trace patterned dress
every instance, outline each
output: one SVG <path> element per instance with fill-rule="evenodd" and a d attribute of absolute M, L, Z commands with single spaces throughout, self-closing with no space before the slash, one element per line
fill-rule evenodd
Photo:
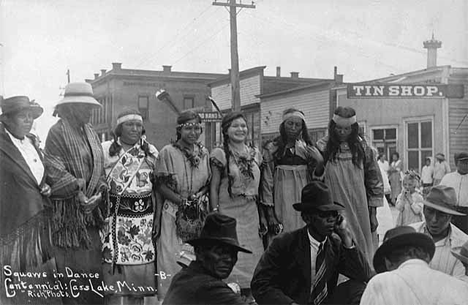
<path fill-rule="evenodd" d="M 238 252 L 238 260 L 232 272 L 226 281 L 238 283 L 241 288 L 250 288 L 250 283 L 256 266 L 263 252 L 263 245 L 259 233 L 259 216 L 256 202 L 257 200 L 260 176 L 259 164 L 263 161 L 259 151 L 255 148 L 251 146 L 248 153 L 240 155 L 233 153 L 229 160 L 230 177 L 232 182 L 232 198 L 229 194 L 228 189 L 228 179 L 226 167 L 226 156 L 224 151 L 220 148 L 214 149 L 211 155 L 211 163 L 220 169 L 222 174 L 219 192 L 219 212 L 229 216 L 235 218 L 237 222 L 237 232 L 240 245 L 252 251 L 253 254 Z"/>
<path fill-rule="evenodd" d="M 195 144 L 193 153 L 190 154 L 176 143 L 165 146 L 161 151 L 159 156 L 156 174 L 159 183 L 163 183 L 176 193 L 186 198 L 195 193 L 205 186 L 209 184 L 211 174 L 209 164 L 209 155 L 207 150 L 200 144 Z M 157 241 L 158 294 L 158 298 L 164 298 L 169 287 L 172 278 L 182 267 L 176 262 L 180 258 L 183 248 L 188 246 L 177 233 L 176 220 L 176 214 L 178 210 L 178 205 L 167 199 L 164 199 L 162 211 L 160 229 L 161 233 Z"/>
<path fill-rule="evenodd" d="M 109 188 L 110 209 L 106 222 L 106 230 L 103 236 L 103 257 L 104 263 L 103 267 L 105 284 L 117 286 L 117 282 L 125 281 L 130 285 L 145 287 L 144 290 L 134 291 L 125 286 L 120 289 L 108 292 L 108 294 L 143 296 L 156 294 L 155 271 L 155 249 L 153 244 L 152 235 L 154 213 L 153 184 L 151 180 L 156 164 L 158 153 L 155 147 L 149 144 L 149 153 L 147 157 L 141 146 L 145 140 L 141 140 L 125 152 L 122 148 L 117 156 L 109 156 L 109 148 L 113 141 L 109 141 L 102 144 L 105 158 L 104 164 Z"/>
<path fill-rule="evenodd" d="M 381 173 L 372 149 L 363 142 L 361 142 L 364 146 L 365 158 L 359 167 L 353 164 L 351 151 L 347 143 L 343 141 L 336 155 L 336 160 L 328 160 L 325 167 L 325 182 L 331 191 L 333 201 L 344 204 L 345 208 L 344 213 L 354 237 L 357 247 L 366 255 L 371 266 L 374 253 L 377 247 L 377 233 L 371 231 L 369 212 L 369 207 L 378 207 L 383 206 L 383 201 L 384 193 Z M 324 151 L 328 140 L 328 136 L 319 140 L 318 145 L 320 150 Z"/>

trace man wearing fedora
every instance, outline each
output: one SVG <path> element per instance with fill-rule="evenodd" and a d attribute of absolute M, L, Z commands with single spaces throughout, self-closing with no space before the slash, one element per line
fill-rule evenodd
<path fill-rule="evenodd" d="M 239 251 L 247 253 L 252 253 L 252 252 L 240 246 L 238 241 L 236 229 L 236 220 L 228 216 L 217 213 L 211 213 L 207 217 L 199 238 L 186 241 L 194 247 L 196 259 L 176 274 L 173 278 L 163 303 L 171 305 L 180 304 L 246 304 L 241 297 L 240 292 L 237 294 L 225 283 L 222 280 L 228 277 L 237 261 L 237 254 Z"/>
<path fill-rule="evenodd" d="M 302 189 L 301 202 L 293 205 L 294 209 L 300 212 L 306 226 L 300 229 L 277 236 L 272 242 L 263 255 L 256 268 L 251 284 L 254 297 L 258 304 L 308 304 L 337 303 L 358 304 L 366 283 L 371 275 L 371 269 L 364 254 L 355 246 L 352 235 L 346 224 L 339 212 L 344 209 L 342 205 L 332 201 L 328 187 L 323 182 L 313 181 Z M 336 287 L 339 272 L 352 280 Z"/>
<path fill-rule="evenodd" d="M 468 234 L 468 152 L 462 152 L 454 154 L 454 158 L 456 166 L 456 171 L 446 174 L 441 180 L 440 184 L 454 188 L 457 196 L 457 206 L 456 208 L 458 212 L 465 214 L 465 216 L 453 216 L 452 223 L 459 228 L 465 233 Z"/>
<path fill-rule="evenodd" d="M 373 265 L 378 274 L 369 281 L 361 300 L 361 305 L 399 305 L 403 304 L 422 305 L 438 304 L 443 305 L 447 304 L 456 305 L 468 304 L 468 284 L 444 273 L 430 268 L 429 263 L 434 255 L 435 247 L 431 238 L 425 234 L 416 232 L 414 228 L 407 226 L 401 226 L 390 230 L 386 233 L 382 244 L 375 253 L 373 260 Z"/>
<path fill-rule="evenodd" d="M 460 247 L 468 240 L 468 236 L 450 222 L 453 216 L 463 216 L 464 214 L 457 212 L 456 208 L 457 202 L 456 192 L 453 188 L 442 185 L 433 186 L 423 203 L 424 204 L 423 213 L 426 221 L 415 223 L 410 225 L 418 232 L 427 234 L 432 238 L 435 244 L 435 253 L 430 263 L 430 267 L 463 280 L 468 281 L 464 268 L 461 262 L 451 255 L 451 250 L 455 248 Z"/>

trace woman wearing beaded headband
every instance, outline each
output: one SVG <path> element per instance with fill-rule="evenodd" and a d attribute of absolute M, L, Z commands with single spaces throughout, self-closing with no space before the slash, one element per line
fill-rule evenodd
<path fill-rule="evenodd" d="M 311 182 L 314 171 L 317 167 L 318 174 L 323 174 L 323 157 L 310 139 L 303 112 L 294 108 L 288 108 L 283 113 L 283 122 L 279 125 L 280 136 L 274 139 L 272 143 L 268 145 L 264 151 L 263 159 L 264 163 L 262 180 L 261 185 L 261 200 L 263 204 L 273 208 L 267 209 L 268 228 L 269 238 L 275 235 L 274 229 L 277 215 L 279 221 L 284 227 L 284 231 L 289 232 L 300 228 L 305 225 L 299 213 L 293 209 L 292 203 L 301 201 L 301 191 L 305 185 Z"/>
<path fill-rule="evenodd" d="M 117 287 L 119 281 L 133 284 L 137 286 L 152 287 L 142 291 L 135 291 L 124 286 L 120 289 L 109 291 L 106 295 L 106 304 L 125 304 L 143 304 L 145 296 L 156 295 L 155 268 L 155 251 L 152 239 L 153 223 L 155 207 L 152 176 L 155 169 L 158 153 L 157 149 L 146 141 L 144 134 L 143 120 L 141 115 L 137 110 L 129 109 L 123 111 L 118 115 L 116 127 L 114 131 L 114 139 L 103 143 L 104 163 L 109 191 L 109 212 L 106 219 L 106 229 L 102 237 L 103 259 L 103 271 L 105 284 Z"/>
<path fill-rule="evenodd" d="M 381 173 L 376 158 L 372 149 L 359 134 L 359 126 L 356 120 L 356 114 L 353 108 L 340 106 L 335 111 L 332 119 L 329 124 L 328 135 L 318 141 L 318 147 L 323 153 L 325 161 L 325 180 L 331 191 L 333 200 L 345 206 L 345 216 L 353 232 L 357 246 L 367 255 L 370 265 L 377 245 L 377 237 L 376 232 L 378 224 L 376 213 L 376 208 L 382 206 L 384 193 Z"/>
<path fill-rule="evenodd" d="M 254 270 L 263 252 L 263 247 L 259 232 L 259 212 L 263 209 L 258 209 L 257 204 L 258 191 L 260 178 L 260 166 L 262 158 L 257 148 L 246 144 L 248 129 L 245 117 L 238 111 L 225 116 L 222 121 L 223 148 L 217 148 L 213 150 L 210 157 L 213 173 L 210 192 L 210 202 L 213 210 L 237 219 L 237 232 L 240 244 L 253 252 L 252 254 L 239 253 L 239 259 L 227 281 L 238 283 L 243 294 L 249 297 L 251 296 L 250 285 Z"/>
<path fill-rule="evenodd" d="M 165 146 L 160 152 L 156 174 L 158 192 L 162 195 L 163 201 L 158 204 L 158 210 L 156 214 L 156 226 L 161 233 L 157 241 L 157 262 L 158 274 L 166 274 L 175 275 L 181 268 L 178 262 L 186 251 L 191 253 L 191 247 L 184 243 L 188 239 L 193 238 L 188 231 L 180 222 L 176 222 L 178 216 L 188 203 L 201 205 L 203 196 L 208 192 L 211 173 L 209 165 L 209 154 L 207 150 L 198 140 L 202 132 L 201 117 L 195 112 L 189 110 L 181 113 L 178 118 L 176 132 L 177 137 L 176 142 Z M 158 297 L 163 300 L 171 281 L 171 277 L 164 278 L 160 276 L 158 280 Z M 208 209 L 202 205 L 195 208 Z"/>

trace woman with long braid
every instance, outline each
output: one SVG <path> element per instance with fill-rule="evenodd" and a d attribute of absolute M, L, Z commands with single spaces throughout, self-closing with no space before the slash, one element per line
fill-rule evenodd
<path fill-rule="evenodd" d="M 163 200 L 158 199 L 155 220 L 155 230 L 160 231 L 160 235 L 157 241 L 158 296 L 160 300 L 164 299 L 172 277 L 182 268 L 178 263 L 184 251 L 190 252 L 190 246 L 184 241 L 198 236 L 193 236 L 194 232 L 188 226 L 194 223 L 189 221 L 184 223 L 177 221 L 187 205 L 194 204 L 201 205 L 204 194 L 208 192 L 210 179 L 209 154 L 206 148 L 201 145 L 198 140 L 202 132 L 201 117 L 195 112 L 188 110 L 181 113 L 177 119 L 177 124 L 176 132 L 177 138 L 176 142 L 165 146 L 160 152 L 156 171 L 157 189 Z"/>
<path fill-rule="evenodd" d="M 222 121 L 223 148 L 217 148 L 213 150 L 210 159 L 212 167 L 212 176 L 210 192 L 210 203 L 213 210 L 237 219 L 237 232 L 240 244 L 252 251 L 254 254 L 247 254 L 239 253 L 238 261 L 227 281 L 238 283 L 244 296 L 251 297 L 250 284 L 254 270 L 263 252 L 263 247 L 259 232 L 259 211 L 263 210 L 257 208 L 257 201 L 260 178 L 260 171 L 259 167 L 262 161 L 261 155 L 258 149 L 246 144 L 248 129 L 245 117 L 240 113 L 235 112 L 225 116 Z"/>

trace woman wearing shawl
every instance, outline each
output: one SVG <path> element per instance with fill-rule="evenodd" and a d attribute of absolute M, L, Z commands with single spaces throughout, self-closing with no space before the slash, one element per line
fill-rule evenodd
<path fill-rule="evenodd" d="M 0 263 L 2 267 L 1 275 L 0 298 L 0 304 L 24 304 L 30 301 L 29 297 L 26 291 L 8 289 L 9 294 L 16 293 L 13 297 L 8 298 L 5 289 L 6 284 L 19 284 L 19 278 L 10 275 L 14 272 L 46 272 L 47 277 L 37 279 L 27 278 L 28 284 L 45 284 L 49 281 L 53 281 L 52 274 L 54 267 L 53 260 L 50 260 L 51 240 L 49 224 L 50 204 L 50 187 L 45 182 L 45 171 L 43 163 L 43 155 L 39 148 L 38 139 L 30 132 L 34 122 L 43 112 L 43 108 L 25 96 L 15 96 L 1 101 L 2 113 L 0 117 L 0 213 L 1 217 L 0 226 Z M 34 304 L 62 303 L 60 299 L 52 298 L 48 300 L 39 299 Z"/>
<path fill-rule="evenodd" d="M 376 232 L 378 224 L 376 212 L 376 208 L 383 205 L 384 192 L 382 178 L 376 157 L 372 149 L 359 134 L 359 126 L 356 120 L 356 114 L 353 108 L 339 106 L 335 111 L 332 119 L 329 124 L 328 136 L 319 140 L 318 147 L 323 153 L 326 162 L 325 169 L 325 181 L 331 191 L 333 200 L 345 206 L 344 214 L 354 235 L 356 244 L 366 255 L 370 264 L 377 246 L 377 237 Z"/>
<path fill-rule="evenodd" d="M 52 191 L 51 199 L 54 211 L 52 216 L 53 230 L 53 242 L 55 246 L 56 258 L 58 272 L 65 274 L 71 270 L 75 273 L 98 274 L 97 278 L 90 279 L 80 278 L 76 279 L 76 284 L 89 285 L 89 279 L 95 287 L 102 284 L 101 244 L 99 230 L 103 228 L 104 218 L 107 208 L 105 201 L 107 187 L 103 167 L 104 162 L 101 144 L 97 135 L 89 121 L 93 107 L 102 107 L 94 98 L 91 85 L 87 83 L 69 83 L 65 89 L 64 98 L 56 105 L 56 111 L 61 119 L 50 129 L 45 146 L 45 163 L 48 174 L 47 182 L 51 185 Z M 103 297 L 92 291 L 80 291 L 78 296 L 63 297 L 64 304 L 103 304 Z M 65 277 L 59 279 L 65 284 L 69 285 L 70 278 Z"/>
<path fill-rule="evenodd" d="M 106 304 L 143 304 L 145 296 L 156 295 L 155 270 L 155 251 L 152 236 L 155 204 L 152 179 L 158 153 L 155 147 L 147 142 L 144 133 L 143 120 L 141 115 L 138 111 L 129 109 L 122 112 L 118 115 L 116 127 L 114 131 L 114 139 L 103 143 L 104 163 L 109 191 L 109 198 L 110 212 L 106 220 L 106 229 L 103 235 L 103 271 L 105 284 L 118 287 L 118 281 L 131 283 L 136 287 L 145 287 L 144 291 L 135 291 L 126 286 L 109 292 Z"/>
<path fill-rule="evenodd" d="M 323 175 L 323 158 L 319 151 L 311 141 L 305 121 L 304 112 L 290 107 L 283 112 L 283 121 L 279 127 L 280 135 L 273 142 L 268 145 L 264 151 L 263 160 L 264 164 L 263 168 L 261 186 L 261 202 L 265 205 L 274 208 L 267 208 L 267 215 L 269 237 L 273 237 L 275 232 L 275 225 L 278 220 L 282 224 L 285 232 L 289 232 L 300 228 L 305 225 L 299 213 L 293 209 L 292 204 L 301 200 L 301 191 L 305 185 L 311 182 L 313 175 Z"/>
<path fill-rule="evenodd" d="M 178 116 L 176 132 L 177 138 L 176 142 L 165 146 L 160 152 L 156 171 L 157 189 L 163 198 L 162 202 L 158 202 L 158 206 L 156 214 L 156 231 L 160 231 L 160 235 L 157 241 L 157 257 L 158 279 L 158 297 L 163 300 L 170 285 L 171 279 L 182 267 L 177 262 L 187 253 L 193 253 L 193 248 L 184 241 L 197 237 L 203 223 L 195 218 L 207 212 L 208 207 L 204 196 L 209 189 L 210 172 L 208 151 L 198 140 L 202 132 L 201 117 L 195 112 L 188 110 L 183 112 Z M 183 214 L 188 208 L 192 211 L 192 215 Z M 196 216 L 190 219 L 181 218 L 182 215 L 189 216 Z"/>
<path fill-rule="evenodd" d="M 260 222 L 259 211 L 257 206 L 258 192 L 260 180 L 260 166 L 263 158 L 257 148 L 246 144 L 248 129 L 245 117 L 239 111 L 227 115 L 223 118 L 221 126 L 223 138 L 223 148 L 217 148 L 213 150 L 210 157 L 213 173 L 210 191 L 210 203 L 213 210 L 237 219 L 237 232 L 240 244 L 252 251 L 252 254 L 240 253 L 237 263 L 226 282 L 235 282 L 240 286 L 242 294 L 251 298 L 250 283 L 255 268 L 263 252 L 262 241 L 259 234 Z"/>
<path fill-rule="evenodd" d="M 398 152 L 393 152 L 392 154 L 390 166 L 388 171 L 389 175 L 389 182 L 391 186 L 391 197 L 392 203 L 395 207 L 397 199 L 397 198 L 399 194 L 400 194 L 402 189 L 403 169 L 403 165 Z"/>

